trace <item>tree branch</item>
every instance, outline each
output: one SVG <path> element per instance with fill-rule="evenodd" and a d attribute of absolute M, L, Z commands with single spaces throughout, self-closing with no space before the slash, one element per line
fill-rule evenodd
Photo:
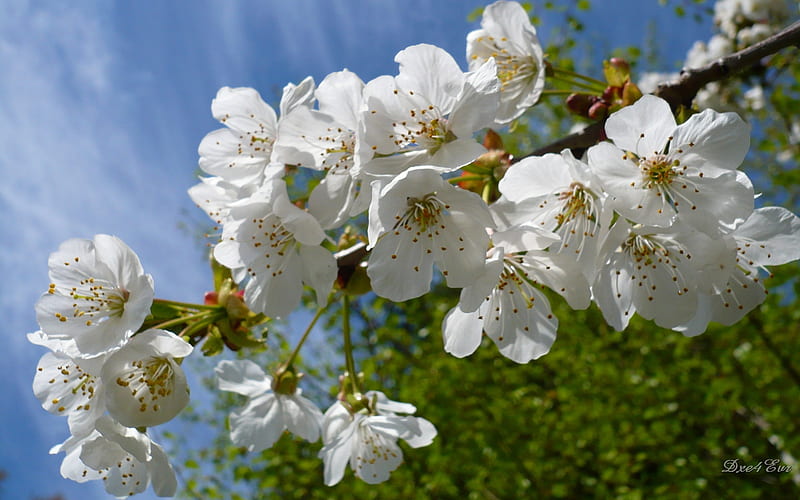
<path fill-rule="evenodd" d="M 723 80 L 758 65 L 762 59 L 790 46 L 800 46 L 800 21 L 797 21 L 774 35 L 762 41 L 733 54 L 721 58 L 703 67 L 695 69 L 683 68 L 677 81 L 659 85 L 654 94 L 666 100 L 675 111 L 680 105 L 689 106 L 699 90 L 708 83 Z M 572 149 L 576 154 L 602 140 L 604 129 L 604 120 L 592 124 L 580 131 L 564 137 L 523 156 L 515 158 L 514 162 L 530 156 L 539 156 L 548 153 L 558 153 L 566 148 Z"/>

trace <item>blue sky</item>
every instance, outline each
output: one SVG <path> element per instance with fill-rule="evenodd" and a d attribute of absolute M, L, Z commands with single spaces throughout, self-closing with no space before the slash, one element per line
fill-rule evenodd
<path fill-rule="evenodd" d="M 186 190 L 196 182 L 197 146 L 204 135 L 219 126 L 210 116 L 210 103 L 220 86 L 250 86 L 259 90 L 268 102 L 275 103 L 282 87 L 310 75 L 319 83 L 327 73 L 347 68 L 367 80 L 397 71 L 393 56 L 408 45 L 425 42 L 446 48 L 462 63 L 466 33 L 477 25 L 466 23 L 467 14 L 481 3 L 474 1 L 287 1 L 103 2 L 35 2 L 31 0 L 4 0 L 0 22 L 0 209 L 4 215 L 0 269 L 3 282 L 0 300 L 6 355 L 0 390 L 4 403 L 0 422 L 0 467 L 9 475 L 0 485 L 0 497 L 24 499 L 61 493 L 68 498 L 107 498 L 100 484 L 79 485 L 61 478 L 58 469 L 62 456 L 49 456 L 47 450 L 67 437 L 66 421 L 43 411 L 31 392 L 32 375 L 43 350 L 26 342 L 25 333 L 37 330 L 33 306 L 47 286 L 47 257 L 62 241 L 74 237 L 90 238 L 97 233 L 116 234 L 139 254 L 146 271 L 154 276 L 157 297 L 199 302 L 210 281 L 202 249 L 193 229 L 206 220 L 187 197 Z M 669 29 L 675 17 L 652 1 L 637 16 L 618 20 L 614 12 L 600 8 L 587 23 L 587 39 L 609 46 L 643 44 L 648 17 L 656 18 L 667 69 L 672 69 L 696 38 L 708 38 L 709 29 L 686 20 L 680 29 Z M 562 26 L 547 25 L 539 27 L 541 39 L 568 34 Z M 617 13 L 641 8 L 641 1 L 613 2 Z M 598 6 L 613 3 L 596 0 Z"/>

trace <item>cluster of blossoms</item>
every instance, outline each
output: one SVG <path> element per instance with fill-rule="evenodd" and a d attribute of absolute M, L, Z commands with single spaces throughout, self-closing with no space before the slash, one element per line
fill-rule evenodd
<path fill-rule="evenodd" d="M 358 226 L 367 225 L 363 241 L 369 256 L 357 266 L 376 295 L 398 302 L 426 295 L 435 279 L 462 292 L 442 323 L 445 352 L 468 357 L 488 336 L 504 357 L 523 364 L 549 353 L 558 328 L 545 288 L 563 297 L 574 310 L 596 304 L 611 327 L 623 331 L 634 314 L 690 336 L 704 332 L 711 321 L 731 325 L 766 299 L 761 270 L 800 258 L 800 218 L 777 206 L 754 210 L 754 186 L 739 168 L 749 148 L 750 127 L 736 114 L 704 110 L 678 125 L 666 100 L 633 91 L 626 78 L 619 81 L 622 109 L 611 114 L 604 127 L 608 140 L 592 147 L 579 160 L 569 150 L 512 163 L 474 140 L 478 130 L 510 124 L 538 101 L 546 79 L 543 51 L 525 10 L 516 2 L 498 1 L 485 9 L 480 29 L 467 35 L 467 72 L 443 49 L 423 43 L 397 53 L 398 72 L 365 82 L 348 70 L 332 73 L 317 86 L 311 78 L 285 87 L 277 113 L 251 88 L 221 88 L 212 104 L 212 115 L 225 126 L 208 134 L 199 145 L 200 167 L 206 175 L 188 194 L 211 218 L 220 234 L 212 254 L 242 290 L 243 307 L 268 318 L 284 318 L 300 305 L 305 286 L 313 290 L 320 309 L 300 344 L 335 293 L 348 305 L 347 277 L 340 274 L 336 259 L 352 250 Z M 68 416 L 72 437 L 53 451 L 66 451 L 63 474 L 78 481 L 106 477 L 108 490 L 117 495 L 135 494 L 152 481 L 157 494 L 173 494 L 176 482 L 162 450 L 139 430 L 171 420 L 188 402 L 188 389 L 176 359 L 190 354 L 192 346 L 170 331 L 141 328 L 153 301 L 152 282 L 129 249 L 113 237 L 99 236 L 92 242 L 71 239 L 50 259 L 52 286 L 37 306 L 41 330 L 30 339 L 53 350 L 42 358 L 34 386 L 46 410 Z M 399 439 L 414 448 L 430 445 L 438 431 L 409 404 L 391 401 L 380 391 L 363 391 L 350 353 L 339 397 L 325 413 L 303 395 L 292 363 L 300 346 L 271 376 L 249 360 L 223 361 L 215 368 L 219 389 L 247 396 L 246 404 L 229 415 L 232 442 L 254 452 L 269 448 L 287 431 L 313 443 L 321 438 L 325 484 L 339 483 L 348 463 L 356 476 L 369 483 L 384 482 L 403 460 Z M 307 196 L 292 196 L 287 176 L 302 170 L 321 177 Z M 501 158 L 502 168 L 486 167 L 486 157 Z M 480 190 L 467 189 L 467 178 L 479 180 Z M 349 324 L 344 327 L 346 351 L 349 347 Z"/>
<path fill-rule="evenodd" d="M 65 442 L 52 448 L 51 453 L 65 452 L 61 468 L 64 477 L 80 482 L 102 479 L 107 492 L 118 497 L 125 497 L 144 491 L 151 482 L 158 496 L 174 496 L 177 484 L 174 472 L 162 448 L 147 435 L 146 428 L 165 423 L 177 415 L 189 402 L 189 389 L 179 361 L 193 352 L 192 346 L 174 333 L 160 329 L 140 329 L 150 312 L 154 297 L 153 280 L 144 272 L 136 254 L 117 237 L 98 234 L 93 240 L 73 239 L 66 241 L 49 258 L 50 286 L 35 306 L 40 331 L 28 335 L 30 342 L 50 349 L 39 361 L 33 383 L 34 393 L 48 412 L 66 417 L 71 435 Z"/>
<path fill-rule="evenodd" d="M 693 69 L 703 67 L 721 58 L 767 38 L 781 30 L 798 12 L 798 2 L 791 0 L 719 0 L 715 3 L 713 20 L 718 30 L 708 41 L 696 41 L 686 54 L 684 66 Z M 702 109 L 708 108 L 733 111 L 752 110 L 757 111 L 764 108 L 766 101 L 765 90 L 760 82 L 754 81 L 744 93 L 739 87 L 721 82 L 711 82 L 699 91 L 694 99 L 695 105 Z M 648 92 L 655 90 L 658 84 L 676 80 L 680 75 L 676 73 L 645 73 L 639 83 L 641 89 Z"/>

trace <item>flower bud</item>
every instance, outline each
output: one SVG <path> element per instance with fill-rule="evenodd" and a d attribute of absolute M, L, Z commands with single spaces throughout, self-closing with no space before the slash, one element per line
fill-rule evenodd
<path fill-rule="evenodd" d="M 599 99 L 595 96 L 586 94 L 575 93 L 567 97 L 566 102 L 567 108 L 573 113 L 587 118 L 590 107 Z"/>
<path fill-rule="evenodd" d="M 630 80 L 630 66 L 628 62 L 620 58 L 612 58 L 609 60 L 603 62 L 603 69 L 605 77 L 609 85 L 613 87 L 622 87 L 626 82 Z"/>
<path fill-rule="evenodd" d="M 608 105 L 601 101 L 598 101 L 591 106 L 588 112 L 588 117 L 594 120 L 600 120 L 606 117 L 608 113 Z"/>

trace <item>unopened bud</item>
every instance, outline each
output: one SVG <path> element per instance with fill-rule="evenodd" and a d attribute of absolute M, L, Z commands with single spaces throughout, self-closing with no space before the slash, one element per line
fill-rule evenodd
<path fill-rule="evenodd" d="M 612 59 L 603 62 L 604 69 L 603 69 L 606 80 L 611 87 L 622 87 L 626 82 L 630 80 L 630 66 L 628 62 L 620 58 L 610 58 Z"/>
<path fill-rule="evenodd" d="M 599 99 L 595 96 L 586 94 L 575 93 L 568 96 L 566 102 L 567 107 L 571 112 L 580 116 L 588 117 L 589 108 Z"/>
<path fill-rule="evenodd" d="M 588 113 L 588 117 L 594 120 L 600 120 L 606 117 L 608 113 L 608 107 L 603 101 L 598 101 L 590 107 Z"/>
<path fill-rule="evenodd" d="M 483 141 L 483 145 L 488 151 L 497 150 L 503 151 L 504 147 L 503 142 L 501 136 L 491 129 L 488 129 L 484 137 Z"/>
<path fill-rule="evenodd" d="M 218 303 L 218 293 L 215 291 L 208 291 L 210 292 L 205 292 L 204 297 L 204 305 L 217 305 Z"/>

